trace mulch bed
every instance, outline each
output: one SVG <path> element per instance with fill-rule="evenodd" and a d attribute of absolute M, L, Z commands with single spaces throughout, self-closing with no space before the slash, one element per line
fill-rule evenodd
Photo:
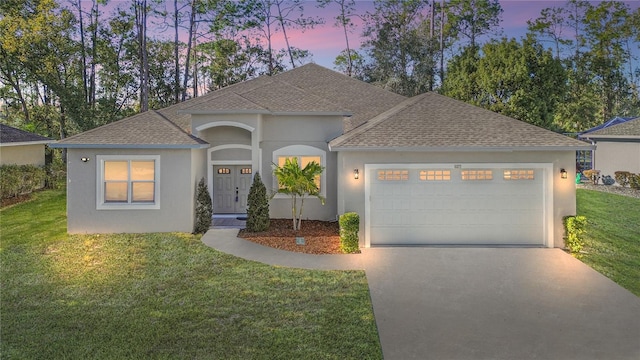
<path fill-rule="evenodd" d="M 271 219 L 269 229 L 264 232 L 253 233 L 249 232 L 244 229 L 240 230 L 238 237 L 263 245 L 283 250 L 313 254 L 343 254 L 340 249 L 339 226 L 338 222 L 310 220 L 303 220 L 300 231 L 293 231 L 292 219 Z M 306 245 L 296 245 L 296 237 L 303 237 Z"/>

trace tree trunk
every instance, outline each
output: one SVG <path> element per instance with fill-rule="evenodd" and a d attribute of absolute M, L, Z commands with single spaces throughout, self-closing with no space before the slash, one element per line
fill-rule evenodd
<path fill-rule="evenodd" d="M 148 104 L 149 100 L 148 97 L 149 91 L 148 87 L 149 83 L 148 78 L 148 73 L 149 69 L 148 64 L 148 56 L 146 40 L 147 40 L 146 32 L 147 22 L 147 0 L 137 0 L 134 4 L 136 8 L 136 24 L 138 35 L 139 54 L 140 86 L 140 112 L 144 112 L 148 110 Z"/>
<path fill-rule="evenodd" d="M 99 16 L 99 2 L 96 0 L 94 0 L 94 5 L 92 9 L 92 40 L 92 50 L 91 65 L 89 79 L 89 103 L 92 108 L 95 108 L 96 102 L 96 93 L 97 89 L 96 82 L 96 70 L 97 56 L 98 38 Z"/>
<path fill-rule="evenodd" d="M 178 0 L 174 0 L 174 73 L 174 103 L 178 103 L 180 96 L 180 78 L 179 49 L 179 21 Z"/>
<path fill-rule="evenodd" d="M 82 74 L 84 102 L 89 102 L 88 89 L 87 63 L 87 58 L 86 53 L 87 53 L 85 40 L 84 25 L 84 18 L 82 8 L 82 0 L 77 0 L 77 4 L 79 24 L 80 38 L 81 49 L 82 67 L 81 72 Z"/>
<path fill-rule="evenodd" d="M 188 40 L 187 44 L 185 65 L 183 81 L 182 94 L 181 101 L 185 101 L 187 93 L 187 88 L 190 69 L 190 63 L 192 48 L 192 43 L 194 36 L 195 25 L 196 5 L 196 0 L 191 0 L 191 11 L 189 23 Z"/>
<path fill-rule="evenodd" d="M 286 31 L 285 22 L 282 14 L 281 7 L 281 1 L 276 1 L 276 4 L 278 12 L 278 20 L 282 29 L 287 49 L 287 51 L 289 55 L 292 66 L 292 69 L 296 67 L 291 49 Z"/>

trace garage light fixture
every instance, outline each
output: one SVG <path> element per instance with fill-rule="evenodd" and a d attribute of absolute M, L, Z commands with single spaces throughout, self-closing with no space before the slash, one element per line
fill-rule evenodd
<path fill-rule="evenodd" d="M 89 161 L 91 159 L 88 157 L 83 157 L 82 156 L 81 161 L 85 163 Z"/>
<path fill-rule="evenodd" d="M 568 175 L 567 171 L 563 168 L 560 170 L 561 178 L 563 179 L 567 179 Z"/>
<path fill-rule="evenodd" d="M 357 168 L 353 170 L 354 178 L 355 179 L 357 179 L 355 180 L 359 179 L 359 168 L 358 170 Z"/>

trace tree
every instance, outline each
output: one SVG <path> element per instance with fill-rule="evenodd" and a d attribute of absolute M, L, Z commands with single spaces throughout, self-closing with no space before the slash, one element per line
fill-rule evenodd
<path fill-rule="evenodd" d="M 514 39 L 489 42 L 482 47 L 481 55 L 471 49 L 455 60 L 445 81 L 445 94 L 530 123 L 541 127 L 552 128 L 553 120 L 557 105 L 565 92 L 566 75 L 560 60 L 554 58 L 551 50 L 546 50 L 531 36 L 519 42 Z M 477 67 L 473 67 L 477 55 Z"/>
<path fill-rule="evenodd" d="M 500 16 L 503 11 L 498 0 L 450 0 L 447 6 L 447 11 L 448 25 L 457 38 L 461 35 L 469 39 L 469 46 L 477 46 L 477 38 L 482 35 L 487 34 L 495 30 L 499 25 L 501 20 Z"/>
<path fill-rule="evenodd" d="M 349 76 L 362 80 L 365 76 L 364 72 L 365 70 L 365 61 L 362 55 L 355 50 L 351 50 L 345 49 L 335 58 L 334 63 L 335 69 Z"/>
<path fill-rule="evenodd" d="M 247 231 L 254 232 L 259 232 L 267 230 L 270 224 L 269 211 L 269 199 L 267 195 L 266 188 L 260 177 L 259 173 L 256 173 L 254 177 L 252 185 L 249 191 L 247 203 L 247 218 L 246 225 Z"/>
<path fill-rule="evenodd" d="M 204 178 L 201 178 L 197 186 L 195 218 L 194 234 L 202 234 L 209 230 L 212 222 L 213 210 L 211 197 Z"/>
<path fill-rule="evenodd" d="M 363 35 L 365 40 L 362 44 L 371 60 L 366 67 L 365 74 L 366 80 L 403 95 L 412 96 L 430 90 L 434 81 L 437 50 L 435 46 L 435 39 L 429 37 L 429 29 L 428 22 L 422 14 L 427 4 L 425 0 L 416 0 L 404 1 L 400 0 L 384 1 L 375 1 L 375 12 L 365 14 L 365 29 Z"/>
<path fill-rule="evenodd" d="M 304 199 L 309 196 L 313 196 L 319 198 L 324 205 L 324 199 L 320 194 L 320 189 L 316 180 L 325 169 L 314 161 L 309 162 L 304 168 L 301 168 L 296 158 L 287 158 L 284 164 L 280 167 L 274 163 L 273 171 L 278 181 L 278 188 L 277 192 L 285 194 L 291 198 L 292 204 L 292 212 L 293 230 L 300 230 L 304 203 Z M 300 204 L 298 206 L 298 200 L 300 200 Z"/>
<path fill-rule="evenodd" d="M 348 34 L 355 26 L 351 18 L 355 15 L 355 0 L 319 0 L 319 7 L 325 7 L 334 2 L 339 8 L 339 14 L 335 17 L 336 21 L 334 26 L 338 27 L 342 27 L 344 34 L 346 47 L 340 55 L 344 65 L 344 73 L 349 76 L 353 76 L 354 65 L 354 61 L 357 57 L 357 53 L 354 57 L 353 51 L 350 47 L 349 38 Z"/>

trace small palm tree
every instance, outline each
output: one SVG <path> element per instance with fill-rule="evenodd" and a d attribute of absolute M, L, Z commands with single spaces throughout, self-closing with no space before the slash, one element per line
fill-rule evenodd
<path fill-rule="evenodd" d="M 325 199 L 320 194 L 320 189 L 316 180 L 325 169 L 315 161 L 310 162 L 303 168 L 300 167 L 296 158 L 287 158 L 281 168 L 273 163 L 274 169 L 273 171 L 278 181 L 278 188 L 277 192 L 290 196 L 292 203 L 292 217 L 294 230 L 300 230 L 305 197 L 312 196 L 319 198 L 324 206 Z M 298 208 L 298 198 L 301 202 Z"/>

